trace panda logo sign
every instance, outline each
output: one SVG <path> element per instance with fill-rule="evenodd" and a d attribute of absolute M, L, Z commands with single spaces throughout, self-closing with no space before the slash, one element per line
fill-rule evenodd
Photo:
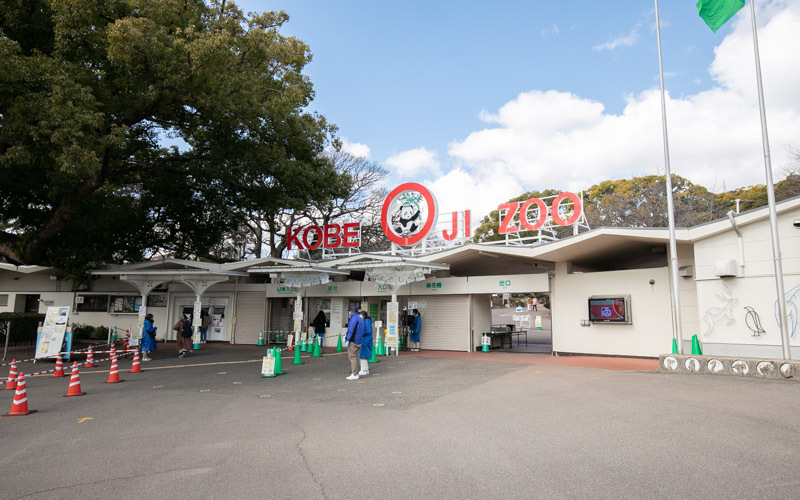
<path fill-rule="evenodd" d="M 413 246 L 423 240 L 436 223 L 438 216 L 438 208 L 435 197 L 428 189 L 417 183 L 405 183 L 397 187 L 389 193 L 383 204 L 381 216 L 382 229 L 389 240 L 400 246 Z"/>

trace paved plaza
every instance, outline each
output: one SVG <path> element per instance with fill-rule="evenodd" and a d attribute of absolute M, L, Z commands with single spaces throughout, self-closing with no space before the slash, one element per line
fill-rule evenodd
<path fill-rule="evenodd" d="M 85 397 L 63 398 L 69 378 L 32 377 L 28 382 L 29 407 L 39 412 L 26 417 L 0 419 L 0 439 L 2 443 L 0 499 L 239 498 L 708 498 L 796 497 L 800 487 L 795 468 L 800 441 L 796 418 L 800 405 L 800 386 L 797 382 L 659 374 L 652 360 L 555 357 L 535 354 L 422 352 L 383 359 L 371 367 L 371 375 L 354 382 L 345 381 L 348 369 L 345 355 L 330 353 L 294 366 L 290 357 L 282 359 L 287 374 L 267 379 L 260 376 L 261 349 L 210 347 L 179 360 L 167 344 L 141 374 L 129 374 L 130 360 L 121 361 L 123 384 L 106 385 L 108 364 L 80 372 Z M 13 392 L 5 390 L 2 404 L 10 408 Z"/>

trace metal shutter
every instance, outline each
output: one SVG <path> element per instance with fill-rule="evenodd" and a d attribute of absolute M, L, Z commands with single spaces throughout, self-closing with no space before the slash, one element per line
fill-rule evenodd
<path fill-rule="evenodd" d="M 420 349 L 438 350 L 469 351 L 470 335 L 470 312 L 468 295 L 450 295 L 446 296 L 417 296 L 409 297 L 409 302 L 425 303 L 425 307 L 419 307 L 422 318 L 422 324 L 420 340 Z"/>
<path fill-rule="evenodd" d="M 259 330 L 264 329 L 265 319 L 266 298 L 264 292 L 238 292 L 237 320 L 235 340 L 237 344 L 258 344 Z"/>

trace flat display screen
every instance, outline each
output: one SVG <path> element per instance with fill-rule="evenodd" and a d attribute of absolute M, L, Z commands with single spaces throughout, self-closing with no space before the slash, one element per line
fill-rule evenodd
<path fill-rule="evenodd" d="M 589 318 L 592 322 L 615 323 L 631 323 L 630 312 L 630 296 L 617 296 L 615 297 L 590 297 L 588 300 Z"/>

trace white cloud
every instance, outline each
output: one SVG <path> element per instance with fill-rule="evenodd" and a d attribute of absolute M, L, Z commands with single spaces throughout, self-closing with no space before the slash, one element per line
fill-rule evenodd
<path fill-rule="evenodd" d="M 594 46 L 592 50 L 599 51 L 607 50 L 611 51 L 619 47 L 629 47 L 635 45 L 638 41 L 641 24 L 636 24 L 628 34 L 616 38 L 605 43 Z"/>
<path fill-rule="evenodd" d="M 369 159 L 371 151 L 369 147 L 365 144 L 355 142 L 351 142 L 346 139 L 342 139 L 342 150 L 356 157 L 364 158 Z"/>
<path fill-rule="evenodd" d="M 427 172 L 428 174 L 439 175 L 439 169 L 440 165 L 436 157 L 436 153 L 423 147 L 408 150 L 388 158 L 385 162 L 388 165 L 395 168 L 398 175 L 402 177 L 410 177 Z"/>
<path fill-rule="evenodd" d="M 484 198 L 491 198 L 490 208 L 527 190 L 553 188 L 581 190 L 603 180 L 664 172 L 659 91 L 656 87 L 628 96 L 624 110 L 619 114 L 607 113 L 602 103 L 565 92 L 534 90 L 522 93 L 493 113 L 483 111 L 480 115 L 487 127 L 449 145 L 450 161 L 458 167 L 433 183 L 441 200 L 464 199 L 461 205 L 474 206 Z M 715 50 L 715 58 L 709 69 L 715 85 L 706 91 L 667 99 L 671 165 L 673 172 L 712 189 L 721 190 L 723 181 L 728 188 L 765 182 L 751 30 L 748 16 L 737 16 L 730 32 Z M 765 25 L 758 30 L 773 167 L 777 173 L 788 160 L 788 146 L 800 144 L 800 59 L 794 56 L 792 47 L 800 47 L 800 2 L 779 1 L 768 4 L 759 15 Z"/>
<path fill-rule="evenodd" d="M 559 27 L 555 24 L 553 24 L 551 28 L 546 28 L 541 30 L 541 37 L 545 37 L 549 35 L 559 35 L 560 32 Z"/>

